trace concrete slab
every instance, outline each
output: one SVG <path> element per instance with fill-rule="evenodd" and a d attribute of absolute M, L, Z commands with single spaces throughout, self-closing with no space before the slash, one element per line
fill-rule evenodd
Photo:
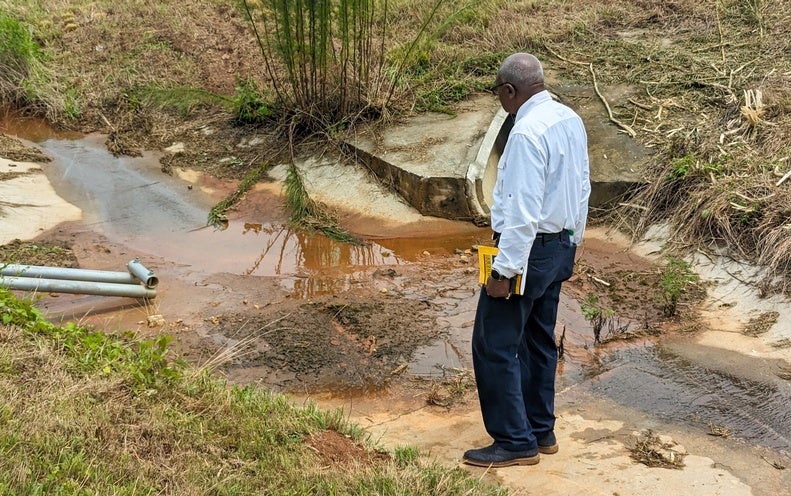
<path fill-rule="evenodd" d="M 56 194 L 50 183 L 37 163 L 13 161 L 0 157 L 0 176 L 6 175 L 11 178 L 0 181 L 0 232 L 0 244 L 5 244 L 15 239 L 30 239 L 62 222 L 81 219 L 82 211 Z"/>
<path fill-rule="evenodd" d="M 490 97 L 478 98 L 459 104 L 455 115 L 432 113 L 418 115 L 395 125 L 383 127 L 368 127 L 346 141 L 351 149 L 364 164 L 422 214 L 458 220 L 476 220 L 483 212 L 468 200 L 475 197 L 474 186 L 467 179 L 468 168 L 475 160 L 484 137 L 499 107 L 498 102 Z"/>
<path fill-rule="evenodd" d="M 459 103 L 453 115 L 430 113 L 422 114 L 391 126 L 365 128 L 347 139 L 348 146 L 358 159 L 418 211 L 422 214 L 460 220 L 469 220 L 481 225 L 487 225 L 497 162 L 503 151 L 512 122 L 495 98 L 487 95 Z M 591 208 L 602 207 L 626 195 L 641 182 L 641 169 L 651 160 L 651 150 L 643 146 L 610 122 L 605 108 L 592 87 L 571 85 L 556 81 L 548 75 L 546 84 L 556 98 L 573 108 L 581 115 L 588 131 L 592 187 Z M 619 87 L 610 89 L 608 99 L 621 101 L 632 89 Z"/>

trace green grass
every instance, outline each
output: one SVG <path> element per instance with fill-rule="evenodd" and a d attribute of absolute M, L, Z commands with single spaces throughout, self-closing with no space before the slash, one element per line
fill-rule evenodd
<path fill-rule="evenodd" d="M 693 271 L 690 263 L 671 256 L 667 256 L 667 263 L 662 272 L 662 276 L 659 282 L 660 294 L 663 305 L 663 312 L 666 317 L 671 317 L 676 315 L 679 301 L 687 291 L 690 285 L 694 284 L 699 278 Z"/>
<path fill-rule="evenodd" d="M 31 108 L 52 119 L 63 117 L 73 117 L 77 107 L 71 100 L 71 93 L 58 89 L 43 49 L 35 39 L 32 28 L 0 8 L 0 104 Z"/>
<path fill-rule="evenodd" d="M 349 244 L 362 245 L 363 241 L 339 225 L 337 220 L 324 206 L 311 199 L 304 186 L 301 175 L 295 166 L 291 165 L 288 169 L 287 177 L 285 182 L 286 190 L 286 208 L 289 213 L 288 222 L 290 226 L 311 233 L 317 231 L 322 233 L 330 239 Z"/>
<path fill-rule="evenodd" d="M 132 335 L 111 335 L 73 324 L 58 326 L 48 322 L 30 300 L 18 300 L 7 290 L 0 290 L 0 439 L 0 494 L 121 494 L 314 495 L 318 494 L 353 495 L 469 495 L 504 494 L 500 489 L 479 482 L 460 469 L 448 469 L 421 458 L 413 448 L 400 448 L 390 456 L 364 457 L 355 463 L 335 465 L 322 455 L 322 445 L 309 446 L 310 435 L 327 430 L 337 431 L 372 454 L 367 433 L 346 421 L 342 411 L 321 411 L 311 404 L 296 407 L 287 397 L 264 389 L 229 385 L 206 370 L 190 367 L 170 357 L 166 338 L 144 341 Z"/>

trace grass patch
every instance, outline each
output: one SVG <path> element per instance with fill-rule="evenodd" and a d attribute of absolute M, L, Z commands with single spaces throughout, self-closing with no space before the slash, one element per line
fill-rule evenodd
<path fill-rule="evenodd" d="M 505 493 L 469 477 L 466 472 L 422 462 L 410 448 L 401 448 L 392 456 L 375 456 L 364 432 L 346 422 L 342 411 L 321 411 L 311 405 L 297 407 L 285 396 L 257 388 L 229 386 L 203 369 L 194 369 L 168 357 L 166 337 L 147 342 L 130 335 L 116 336 L 71 324 L 61 327 L 48 322 L 30 301 L 18 300 L 7 291 L 0 289 L 0 308 L 4 320 L 0 328 L 0 398 L 0 492 L 7 494 L 288 494 L 477 495 Z M 326 444 L 306 442 L 318 433 L 332 431 L 349 444 L 343 450 L 360 455 L 354 460 L 335 464 Z"/>
<path fill-rule="evenodd" d="M 220 107 L 230 108 L 235 104 L 232 99 L 221 95 L 213 94 L 203 89 L 184 85 L 176 86 L 170 86 L 154 83 L 130 90 L 128 102 L 131 110 L 137 110 L 142 107 L 163 108 L 174 110 L 183 117 L 187 118 L 194 114 L 197 109 L 203 108 Z"/>
<path fill-rule="evenodd" d="M 69 97 L 69 93 L 57 88 L 55 79 L 44 51 L 36 40 L 31 27 L 0 7 L 0 104 L 31 109 L 37 113 L 54 120 L 64 116 L 73 117 L 76 113 L 76 107 Z"/>
<path fill-rule="evenodd" d="M 208 225 L 223 229 L 227 227 L 228 221 L 226 216 L 227 212 L 243 198 L 245 193 L 248 191 L 265 176 L 270 166 L 269 162 L 264 162 L 255 168 L 249 169 L 237 188 L 232 193 L 210 209 L 207 221 Z"/>
<path fill-rule="evenodd" d="M 293 227 L 310 232 L 320 232 L 332 240 L 355 245 L 363 245 L 363 241 L 339 225 L 337 220 L 324 206 L 311 199 L 305 188 L 300 173 L 292 164 L 288 169 L 286 181 L 286 207 L 289 213 L 288 223 Z"/>

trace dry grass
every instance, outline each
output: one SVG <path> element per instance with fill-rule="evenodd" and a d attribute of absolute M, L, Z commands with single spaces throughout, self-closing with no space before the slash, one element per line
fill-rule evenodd
<path fill-rule="evenodd" d="M 625 83 L 641 89 L 641 96 L 612 104 L 615 118 L 635 130 L 635 139 L 656 150 L 656 162 L 645 171 L 646 184 L 617 215 L 620 225 L 639 237 L 659 221 L 671 223 L 670 247 L 711 249 L 765 265 L 781 278 L 791 274 L 791 184 L 782 179 L 791 169 L 791 119 L 787 110 L 791 102 L 791 59 L 787 56 L 791 7 L 789 2 L 762 3 L 757 15 L 753 3 L 741 1 L 699 3 L 679 0 L 656 5 L 640 2 L 619 2 L 585 11 L 586 18 L 571 34 L 543 40 L 555 67 L 580 82 L 591 81 L 594 71 L 601 86 Z"/>
<path fill-rule="evenodd" d="M 662 437 L 649 430 L 647 430 L 633 437 L 630 449 L 632 458 L 650 467 L 658 467 L 680 469 L 684 467 L 684 459 L 686 455 L 686 451 L 670 440 Z"/>

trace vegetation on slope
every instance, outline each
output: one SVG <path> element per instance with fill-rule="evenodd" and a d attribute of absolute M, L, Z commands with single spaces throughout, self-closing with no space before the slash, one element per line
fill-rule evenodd
<path fill-rule="evenodd" d="M 6 290 L 0 288 L 0 399 L 0 494 L 219 494 L 318 495 L 322 494 L 459 495 L 500 494 L 499 490 L 469 477 L 462 469 L 448 469 L 420 461 L 414 448 L 401 448 L 390 454 L 374 449 L 362 430 L 345 422 L 342 411 L 321 411 L 312 406 L 295 406 L 287 397 L 254 387 L 239 387 L 226 384 L 207 369 L 193 368 L 170 358 L 165 337 L 148 340 L 129 335 L 112 335 L 70 323 L 60 327 L 46 321 L 30 300 L 18 300 Z"/>

